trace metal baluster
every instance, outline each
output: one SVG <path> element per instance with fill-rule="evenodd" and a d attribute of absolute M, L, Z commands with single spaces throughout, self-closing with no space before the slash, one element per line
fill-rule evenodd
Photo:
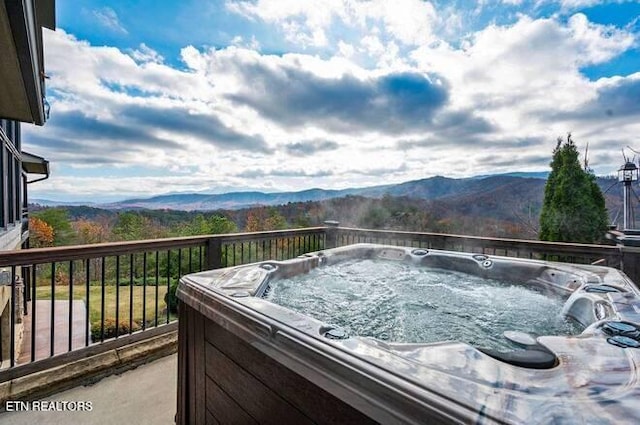
<path fill-rule="evenodd" d="M 119 309 L 120 299 L 119 295 L 120 281 L 120 257 L 119 254 L 116 258 L 116 289 L 115 312 L 115 338 L 119 338 Z"/>
<path fill-rule="evenodd" d="M 31 303 L 31 360 L 32 362 L 36 360 L 35 351 L 36 353 L 36 322 L 37 324 L 36 309 L 37 299 L 36 295 L 37 273 L 37 263 L 33 267 L 32 292 Z"/>
<path fill-rule="evenodd" d="M 100 337 L 100 341 L 103 342 L 104 340 L 104 331 L 105 309 L 105 289 L 106 284 L 105 281 L 106 261 L 106 257 L 102 257 L 101 266 L 101 316 Z"/>
<path fill-rule="evenodd" d="M 160 283 L 159 278 L 159 251 L 156 251 L 155 254 L 155 305 L 154 322 L 154 326 L 158 326 L 158 320 L 159 298 Z"/>
<path fill-rule="evenodd" d="M 90 323 L 89 318 L 90 300 L 90 259 L 85 259 L 86 277 L 85 287 L 86 291 L 86 297 L 85 318 L 85 346 L 89 346 Z"/>
<path fill-rule="evenodd" d="M 69 304 L 68 321 L 69 325 L 68 334 L 69 341 L 68 342 L 68 351 L 70 351 L 74 348 L 72 347 L 73 335 L 73 294 L 74 272 L 74 263 L 72 259 L 69 263 Z"/>
<path fill-rule="evenodd" d="M 170 291 L 171 275 L 171 268 L 170 257 L 171 252 L 169 249 L 167 252 L 167 285 L 166 290 L 167 288 L 167 293 L 168 295 Z M 166 297 L 167 302 L 165 302 L 166 306 L 166 322 L 168 325 L 170 318 L 169 297 L 167 294 Z"/>
<path fill-rule="evenodd" d="M 51 266 L 51 297 L 50 320 L 50 356 L 54 356 L 55 327 L 55 283 L 56 263 L 52 261 Z"/>
<path fill-rule="evenodd" d="M 142 316 L 142 330 L 144 331 L 146 328 L 146 314 L 147 292 L 147 252 L 143 252 L 143 293 Z"/>
<path fill-rule="evenodd" d="M 133 252 L 130 256 L 130 262 L 129 285 L 130 289 L 129 294 L 129 334 L 131 334 L 133 329 L 133 310 L 134 288 L 134 276 L 135 258 Z"/>

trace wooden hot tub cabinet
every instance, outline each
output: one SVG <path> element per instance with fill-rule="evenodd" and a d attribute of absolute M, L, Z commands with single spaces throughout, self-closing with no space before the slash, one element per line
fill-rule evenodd
<path fill-rule="evenodd" d="M 178 425 L 221 424 L 372 424 L 376 422 L 271 358 L 189 306 L 182 302 L 180 306 L 178 368 L 178 407 L 176 420 Z"/>

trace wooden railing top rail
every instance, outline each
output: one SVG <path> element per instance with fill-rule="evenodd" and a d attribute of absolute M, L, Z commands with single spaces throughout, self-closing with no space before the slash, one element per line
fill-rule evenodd
<path fill-rule="evenodd" d="M 147 240 L 113 242 L 85 245 L 64 246 L 0 252 L 0 267 L 4 267 L 53 262 L 77 260 L 107 256 L 122 255 L 140 252 L 183 248 L 206 245 L 209 241 L 232 242 L 291 237 L 317 234 L 325 231 L 324 227 L 256 232 L 192 236 Z"/>
<path fill-rule="evenodd" d="M 379 238 L 432 241 L 459 241 L 470 245 L 485 246 L 501 249 L 521 249 L 541 253 L 564 253 L 568 254 L 616 256 L 620 255 L 620 248 L 615 246 L 592 244 L 583 244 L 502 238 L 472 236 L 440 233 L 377 230 L 342 227 L 313 227 L 308 228 L 271 231 L 192 236 L 149 240 L 128 241 L 34 249 L 0 252 L 0 267 L 14 266 L 50 262 L 67 261 L 159 250 L 184 248 L 205 245 L 212 242 L 226 243 L 255 241 L 278 238 L 297 237 L 322 233 L 329 229 L 344 234 L 350 233 L 375 238 Z"/>
<path fill-rule="evenodd" d="M 612 245 L 585 244 L 516 239 L 460 235 L 437 233 L 381 230 L 373 230 L 342 227 L 336 228 L 341 232 L 352 233 L 375 238 L 426 240 L 460 240 L 472 244 L 476 242 L 478 246 L 483 245 L 491 245 L 491 247 L 516 249 L 520 248 L 538 252 L 558 252 L 579 254 L 590 253 L 596 254 L 617 255 L 620 253 L 620 248 Z"/>
<path fill-rule="evenodd" d="M 211 235 L 211 237 L 217 238 L 224 242 L 242 242 L 266 239 L 296 237 L 308 235 L 312 235 L 325 232 L 326 227 L 312 227 L 310 228 L 290 229 L 284 230 L 237 233 L 233 233 L 217 235 Z"/>

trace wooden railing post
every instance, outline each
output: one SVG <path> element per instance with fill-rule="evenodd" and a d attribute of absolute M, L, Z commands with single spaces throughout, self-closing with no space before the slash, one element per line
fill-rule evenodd
<path fill-rule="evenodd" d="M 326 226 L 326 231 L 325 248 L 328 249 L 334 248 L 338 246 L 338 228 L 340 223 L 338 221 L 328 220 L 323 222 Z"/>
<path fill-rule="evenodd" d="M 207 240 L 206 245 L 206 261 L 207 269 L 217 269 L 222 267 L 222 243 L 220 238 L 216 238 L 212 237 Z"/>
<path fill-rule="evenodd" d="M 622 257 L 621 264 L 621 270 L 635 283 L 638 288 L 640 288 L 640 247 L 634 246 L 626 246 L 622 245 L 620 249 Z"/>

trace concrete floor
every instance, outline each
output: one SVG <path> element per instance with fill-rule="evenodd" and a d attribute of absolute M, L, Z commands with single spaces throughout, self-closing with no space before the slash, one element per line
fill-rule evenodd
<path fill-rule="evenodd" d="M 85 425 L 130 424 L 143 425 L 147 424 L 162 425 L 173 425 L 176 410 L 177 378 L 177 355 L 173 354 L 119 375 L 110 376 L 90 386 L 77 387 L 44 399 L 48 401 L 90 401 L 93 409 L 88 412 L 50 411 L 35 411 L 7 412 L 0 414 L 0 424 L 5 425 L 31 425 L 35 424 L 52 425 L 63 425 L 74 424 Z"/>
<path fill-rule="evenodd" d="M 23 344 L 20 356 L 17 361 L 18 364 L 28 363 L 32 361 L 43 359 L 51 356 L 50 338 L 51 322 L 51 312 L 52 304 L 51 300 L 38 300 L 36 304 L 35 349 L 35 360 L 31 359 L 31 344 L 32 306 L 30 301 L 28 305 L 28 314 L 24 316 L 24 327 Z M 54 345 L 54 355 L 69 352 L 69 312 L 70 302 L 58 300 L 53 303 L 55 328 Z M 73 300 L 72 342 L 72 350 L 85 347 L 85 339 L 87 331 L 85 316 L 86 310 L 84 300 Z"/>

